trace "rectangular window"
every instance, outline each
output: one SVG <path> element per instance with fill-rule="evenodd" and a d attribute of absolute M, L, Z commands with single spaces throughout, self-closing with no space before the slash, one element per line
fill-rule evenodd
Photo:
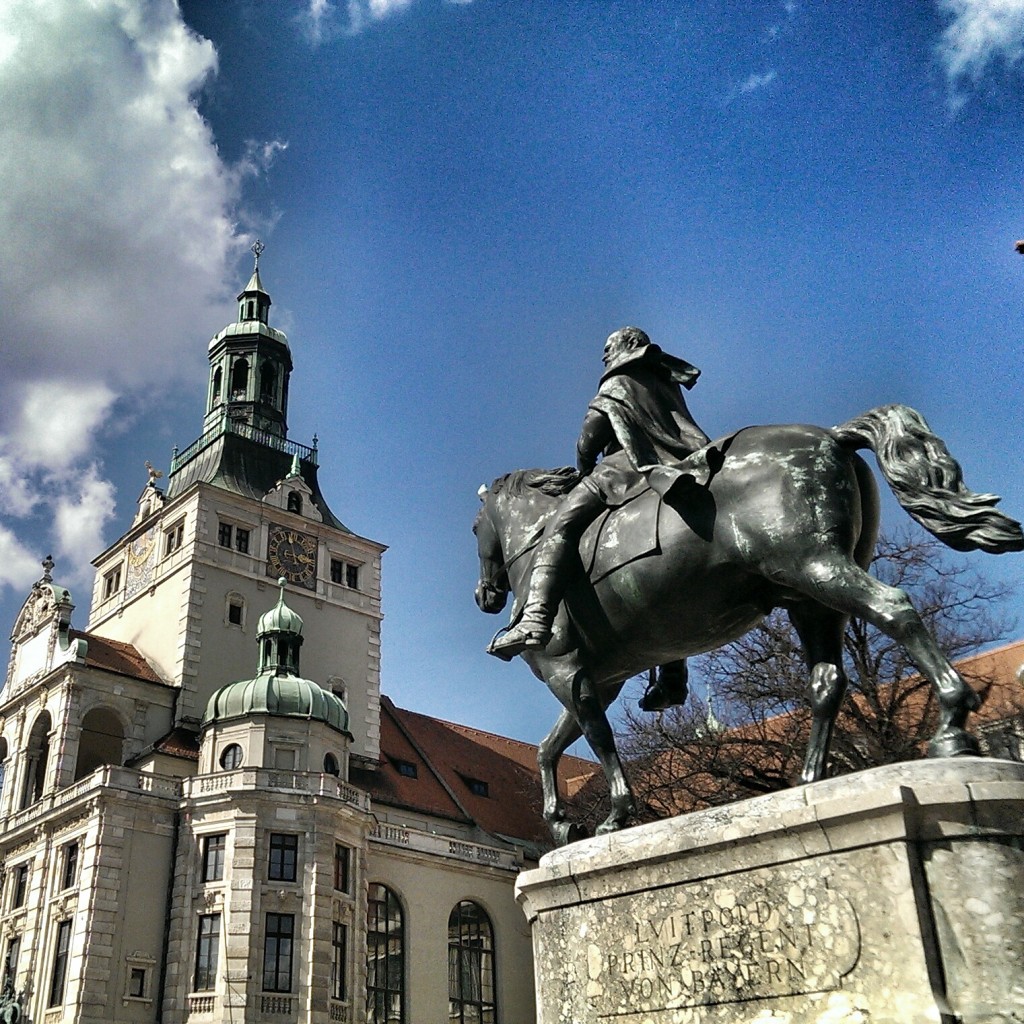
<path fill-rule="evenodd" d="M 218 834 L 203 837 L 202 882 L 221 881 L 224 876 L 224 871 L 226 840 L 226 834 Z"/>
<path fill-rule="evenodd" d="M 241 626 L 243 618 L 243 606 L 239 603 L 232 601 L 228 607 L 228 620 L 230 624 Z"/>
<path fill-rule="evenodd" d="M 215 989 L 219 956 L 220 914 L 199 915 L 199 923 L 196 953 L 193 991 L 203 991 Z"/>
<path fill-rule="evenodd" d="M 334 889 L 341 892 L 350 893 L 350 872 L 351 848 L 341 844 L 336 844 L 334 862 Z"/>
<path fill-rule="evenodd" d="M 61 890 L 70 888 L 76 883 L 79 857 L 79 844 L 75 842 L 69 844 L 64 847 L 61 877 Z"/>
<path fill-rule="evenodd" d="M 298 836 L 293 834 L 287 834 L 271 833 L 270 840 L 268 874 L 268 880 L 295 881 L 297 876 L 297 862 Z"/>
<path fill-rule="evenodd" d="M 164 532 L 164 554 L 166 556 L 171 554 L 182 546 L 184 533 L 184 520 L 177 523 Z"/>
<path fill-rule="evenodd" d="M 350 564 L 346 564 L 345 570 L 346 574 L 346 586 L 352 589 L 359 589 L 359 566 Z"/>
<path fill-rule="evenodd" d="M 292 972 L 294 921 L 294 915 L 289 914 L 267 913 L 266 918 L 266 928 L 263 970 L 263 990 L 269 992 L 290 992 L 292 988 Z"/>
<path fill-rule="evenodd" d="M 17 971 L 20 948 L 20 936 L 13 936 L 8 943 L 4 959 L 2 984 L 4 989 L 9 987 L 13 988 L 16 980 Z"/>
<path fill-rule="evenodd" d="M 341 560 L 332 558 L 330 562 L 330 577 L 332 582 L 336 584 L 342 584 L 344 580 L 345 563 Z"/>
<path fill-rule="evenodd" d="M 145 968 L 134 967 L 130 969 L 128 984 L 128 996 L 132 998 L 144 998 L 146 994 L 146 972 Z"/>
<path fill-rule="evenodd" d="M 66 920 L 58 923 L 52 977 L 49 993 L 48 1008 L 61 1004 L 64 999 L 69 955 L 72 921 Z"/>
<path fill-rule="evenodd" d="M 12 893 L 12 909 L 16 909 L 22 907 L 25 903 L 27 892 L 29 876 L 29 864 L 21 864 L 14 869 L 14 873 Z"/>
<path fill-rule="evenodd" d="M 220 547 L 230 548 L 232 544 L 232 539 L 233 529 L 232 524 L 220 522 L 218 529 L 218 543 Z"/>
<path fill-rule="evenodd" d="M 333 922 L 332 946 L 331 997 L 336 1000 L 344 1000 L 346 996 L 346 969 L 347 928 L 343 923 Z"/>
<path fill-rule="evenodd" d="M 109 599 L 119 592 L 121 588 L 121 570 L 120 566 L 106 574 L 103 579 L 103 589 L 102 594 L 103 600 Z"/>
<path fill-rule="evenodd" d="M 237 526 L 235 537 L 235 548 L 239 553 L 249 553 L 250 535 L 250 531 Z"/>

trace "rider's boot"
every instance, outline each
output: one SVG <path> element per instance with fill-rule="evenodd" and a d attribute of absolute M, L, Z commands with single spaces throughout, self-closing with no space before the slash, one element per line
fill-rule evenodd
<path fill-rule="evenodd" d="M 639 701 L 640 709 L 646 711 L 658 711 L 684 704 L 688 693 L 688 670 L 686 660 L 682 659 L 660 667 L 656 671 L 656 679 Z"/>
<path fill-rule="evenodd" d="M 552 627 L 564 587 L 563 581 L 564 571 L 560 564 L 540 564 L 533 567 L 527 598 L 520 618 L 511 628 L 488 647 L 488 653 L 507 661 L 528 650 L 534 650 L 546 647 L 552 636 Z"/>

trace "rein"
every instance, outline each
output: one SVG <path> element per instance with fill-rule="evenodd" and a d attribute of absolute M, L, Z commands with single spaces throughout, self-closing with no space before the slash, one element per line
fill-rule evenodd
<path fill-rule="evenodd" d="M 505 575 L 507 581 L 507 570 L 523 556 L 535 548 L 539 543 L 544 531 L 544 523 L 540 523 L 534 530 L 523 546 L 513 555 L 506 559 L 492 576 L 481 577 L 480 584 L 495 591 L 509 592 L 510 586 L 500 587 L 495 581 Z M 501 534 L 496 528 L 491 513 L 491 508 L 485 504 L 485 510 L 487 517 L 495 536 L 500 538 Z"/>

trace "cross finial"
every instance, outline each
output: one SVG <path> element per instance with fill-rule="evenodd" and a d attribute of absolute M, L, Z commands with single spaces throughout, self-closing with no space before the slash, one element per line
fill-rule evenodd
<path fill-rule="evenodd" d="M 255 266 L 258 270 L 258 262 L 260 257 L 265 250 L 265 245 L 258 237 L 250 248 L 254 255 L 255 259 Z"/>

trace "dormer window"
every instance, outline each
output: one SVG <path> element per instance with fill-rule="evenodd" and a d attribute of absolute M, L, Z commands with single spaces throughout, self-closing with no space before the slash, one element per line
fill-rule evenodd
<path fill-rule="evenodd" d="M 489 797 L 489 787 L 487 782 L 476 778 L 466 776 L 462 776 L 464 782 L 471 793 L 478 796 L 485 797 Z"/>
<path fill-rule="evenodd" d="M 394 758 L 392 762 L 399 774 L 405 777 L 414 779 L 418 777 L 418 769 L 415 763 L 405 760 Z"/>

